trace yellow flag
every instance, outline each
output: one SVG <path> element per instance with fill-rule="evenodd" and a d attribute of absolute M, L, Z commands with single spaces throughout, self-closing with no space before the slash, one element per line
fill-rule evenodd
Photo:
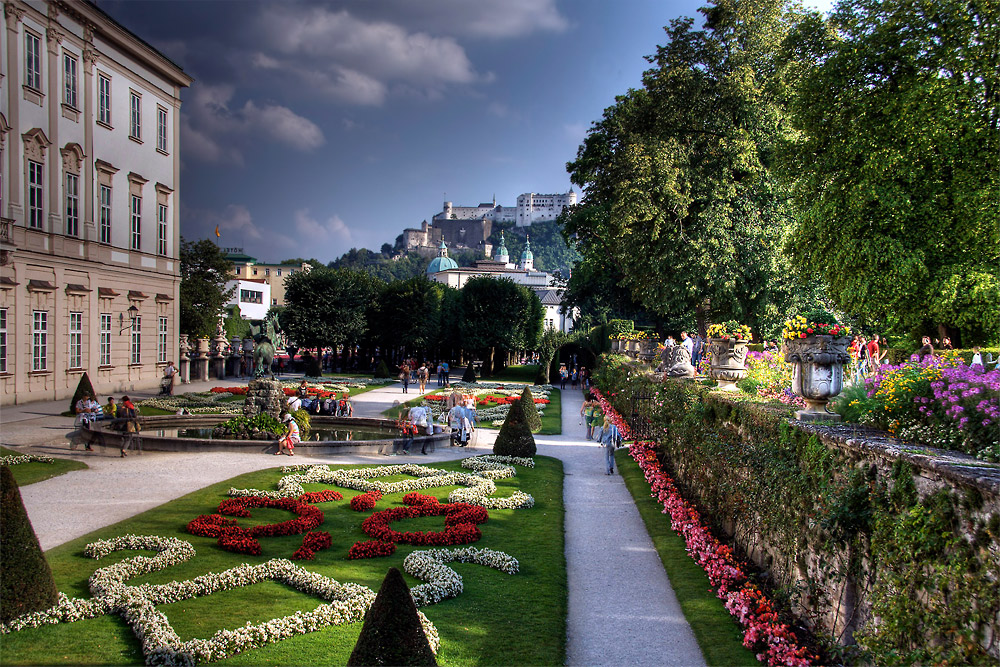
<path fill-rule="evenodd" d="M 218 224 L 215 228 L 215 235 L 217 238 L 221 236 L 219 229 L 219 228 Z"/>

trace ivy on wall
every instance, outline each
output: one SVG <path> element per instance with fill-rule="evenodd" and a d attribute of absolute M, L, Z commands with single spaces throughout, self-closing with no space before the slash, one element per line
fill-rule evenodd
<path fill-rule="evenodd" d="M 830 643 L 828 649 L 840 659 L 869 661 L 878 664 L 996 664 L 984 647 L 986 626 L 992 627 L 995 654 L 998 630 L 1000 564 L 996 556 L 1000 541 L 1000 516 L 986 512 L 982 495 L 940 482 L 921 496 L 914 481 L 918 471 L 905 462 L 861 454 L 822 441 L 815 433 L 789 423 L 789 406 L 761 402 L 747 395 L 724 395 L 691 381 L 660 382 L 615 355 L 606 355 L 595 381 L 623 416 L 642 414 L 658 435 L 660 457 L 673 473 L 686 495 L 700 506 L 718 534 L 729 534 L 739 549 L 765 570 L 797 614 Z"/>

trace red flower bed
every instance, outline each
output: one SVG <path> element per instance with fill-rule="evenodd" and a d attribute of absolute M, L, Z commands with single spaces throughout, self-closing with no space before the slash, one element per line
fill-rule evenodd
<path fill-rule="evenodd" d="M 229 551 L 257 555 L 261 553 L 257 537 L 289 535 L 304 533 L 320 525 L 324 520 L 324 515 L 321 510 L 297 498 L 274 499 L 258 497 L 249 497 L 223 500 L 218 507 L 219 514 L 209 515 L 201 515 L 188 524 L 187 529 L 191 534 L 218 538 L 219 546 Z M 242 528 L 233 520 L 224 518 L 221 514 L 243 517 L 250 517 L 249 507 L 270 507 L 287 510 L 297 514 L 299 518 L 279 523 L 256 526 L 249 528 Z"/>
<path fill-rule="evenodd" d="M 403 505 L 412 506 L 426 504 L 438 504 L 439 502 L 438 498 L 428 495 L 422 494 L 418 492 L 410 492 L 403 497 Z"/>
<path fill-rule="evenodd" d="M 210 393 L 229 393 L 235 395 L 247 395 L 248 387 L 235 386 L 233 387 L 214 387 L 210 389 Z"/>
<path fill-rule="evenodd" d="M 353 497 L 350 501 L 350 505 L 353 510 L 361 512 L 370 510 L 374 508 L 378 500 L 382 498 L 381 491 L 375 490 Z"/>
<path fill-rule="evenodd" d="M 359 559 L 381 557 L 392 555 L 396 549 L 396 544 L 391 542 L 376 541 L 359 541 L 352 545 L 348 554 L 348 559 Z"/>
<path fill-rule="evenodd" d="M 484 508 L 463 503 L 451 503 L 445 504 L 429 502 L 413 506 L 392 508 L 375 513 L 363 522 L 362 529 L 369 536 L 384 542 L 402 543 L 421 546 L 446 546 L 471 543 L 481 539 L 482 534 L 477 524 L 485 523 L 488 519 L 488 513 Z M 409 518 L 445 515 L 446 530 L 437 532 L 423 531 L 400 532 L 389 527 L 391 522 Z"/>
<path fill-rule="evenodd" d="M 309 532 L 304 536 L 302 544 L 299 549 L 295 551 L 291 558 L 294 560 L 313 560 L 316 551 L 330 548 L 332 543 L 332 539 L 329 533 L 325 532 Z"/>
<path fill-rule="evenodd" d="M 342 493 L 332 490 L 324 490 L 317 492 L 309 492 L 302 494 L 299 498 L 301 501 L 312 504 L 344 499 Z"/>

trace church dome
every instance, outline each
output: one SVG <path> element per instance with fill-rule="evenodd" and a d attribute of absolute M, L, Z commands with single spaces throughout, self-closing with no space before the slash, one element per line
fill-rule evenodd
<path fill-rule="evenodd" d="M 432 259 L 427 268 L 427 274 L 431 274 L 450 269 L 459 268 L 457 262 L 451 258 L 446 256 L 439 256 Z"/>

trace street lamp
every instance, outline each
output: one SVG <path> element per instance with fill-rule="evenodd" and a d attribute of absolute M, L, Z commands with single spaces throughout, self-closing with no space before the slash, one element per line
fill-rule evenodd
<path fill-rule="evenodd" d="M 125 315 L 120 313 L 119 317 L 120 331 L 120 335 L 126 330 L 134 327 L 135 322 L 139 315 L 139 310 L 134 304 L 129 307 L 127 312 L 130 321 L 128 325 L 124 325 Z"/>

